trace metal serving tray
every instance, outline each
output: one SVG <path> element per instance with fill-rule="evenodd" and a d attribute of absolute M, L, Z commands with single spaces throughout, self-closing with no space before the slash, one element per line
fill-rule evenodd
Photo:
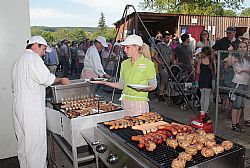
<path fill-rule="evenodd" d="M 56 103 L 63 103 L 61 102 L 66 101 L 82 99 L 90 97 L 95 97 L 95 93 L 96 89 L 95 90 L 95 85 L 85 81 L 81 79 L 76 79 L 78 80 L 71 80 L 71 84 L 67 85 L 56 85 L 49 87 L 51 88 L 52 98 L 52 103 L 58 104 Z"/>

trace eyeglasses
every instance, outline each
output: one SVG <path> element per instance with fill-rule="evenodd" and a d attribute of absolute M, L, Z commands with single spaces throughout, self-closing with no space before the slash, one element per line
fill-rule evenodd
<path fill-rule="evenodd" d="M 232 32 L 226 32 L 226 34 L 232 34 Z"/>

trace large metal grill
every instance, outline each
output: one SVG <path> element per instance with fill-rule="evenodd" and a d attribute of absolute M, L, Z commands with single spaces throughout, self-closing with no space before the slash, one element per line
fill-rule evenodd
<path fill-rule="evenodd" d="M 173 159 L 177 158 L 180 153 L 185 150 L 180 147 L 175 148 L 177 149 L 172 149 L 165 144 L 161 145 L 157 145 L 157 148 L 152 152 L 150 152 L 145 149 L 141 149 L 137 147 L 138 144 L 139 143 L 131 140 L 131 136 L 142 134 L 140 131 L 134 130 L 130 128 L 114 130 L 109 130 L 109 128 L 102 124 L 98 124 L 98 128 L 99 128 L 117 141 L 126 146 L 126 149 L 128 149 L 139 158 L 143 160 L 144 159 L 151 162 L 156 167 L 163 168 L 167 167 L 171 167 L 171 162 L 172 164 Z M 201 155 L 200 151 L 195 155 L 193 157 L 191 161 L 186 162 L 186 167 L 198 166 L 201 167 L 210 167 L 216 165 L 216 167 L 244 167 L 244 161 L 245 147 L 241 145 L 234 143 L 233 149 L 224 152 L 215 156 L 206 158 Z M 221 143 L 226 139 L 216 136 L 216 143 Z M 164 120 L 168 122 L 172 122 L 169 118 Z M 238 161 L 231 162 L 233 159 Z"/>

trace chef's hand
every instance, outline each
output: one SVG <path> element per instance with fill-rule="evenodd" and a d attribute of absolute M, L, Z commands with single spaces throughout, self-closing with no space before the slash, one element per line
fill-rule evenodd
<path fill-rule="evenodd" d="M 71 83 L 69 79 L 67 78 L 56 78 L 54 81 L 53 85 L 61 84 L 62 85 L 67 85 Z"/>
<path fill-rule="evenodd" d="M 60 84 L 65 85 L 67 85 L 71 83 L 71 81 L 67 78 L 61 78 L 60 80 Z"/>

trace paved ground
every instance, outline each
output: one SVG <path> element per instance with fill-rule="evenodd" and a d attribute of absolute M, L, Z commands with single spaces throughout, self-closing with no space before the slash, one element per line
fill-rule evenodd
<path fill-rule="evenodd" d="M 227 118 L 228 114 L 224 113 L 219 113 L 217 135 L 224 138 L 228 139 L 243 145 L 246 147 L 246 168 L 250 168 L 250 127 L 247 127 L 245 133 L 239 133 L 231 131 L 231 123 L 230 119 Z M 170 106 L 163 102 L 159 102 L 156 97 L 152 94 L 150 97 L 151 101 L 150 100 L 150 105 L 151 111 L 153 111 L 157 112 L 162 115 L 167 117 L 184 123 L 189 124 L 191 116 L 195 114 L 189 109 L 186 111 L 182 111 L 179 106 L 174 105 Z M 57 145 L 55 145 L 56 157 L 56 159 L 58 167 L 63 168 L 71 168 L 73 167 L 71 163 L 68 158 L 67 159 L 64 153 L 63 153 Z M 0 168 L 17 168 L 16 163 L 16 158 L 13 158 L 14 162 L 11 163 L 11 165 L 9 160 L 0 160 Z M 101 91 L 101 89 L 96 92 L 100 95 L 104 96 L 107 100 L 111 100 L 111 93 L 108 93 Z M 214 119 L 215 108 L 215 104 L 211 102 L 210 109 L 210 114 L 213 119 Z M 95 163 L 89 163 L 89 164 L 81 166 L 79 167 L 82 168 L 86 168 L 95 167 Z M 119 95 L 117 94 L 116 93 L 114 101 L 115 103 L 119 103 L 118 99 Z"/>

